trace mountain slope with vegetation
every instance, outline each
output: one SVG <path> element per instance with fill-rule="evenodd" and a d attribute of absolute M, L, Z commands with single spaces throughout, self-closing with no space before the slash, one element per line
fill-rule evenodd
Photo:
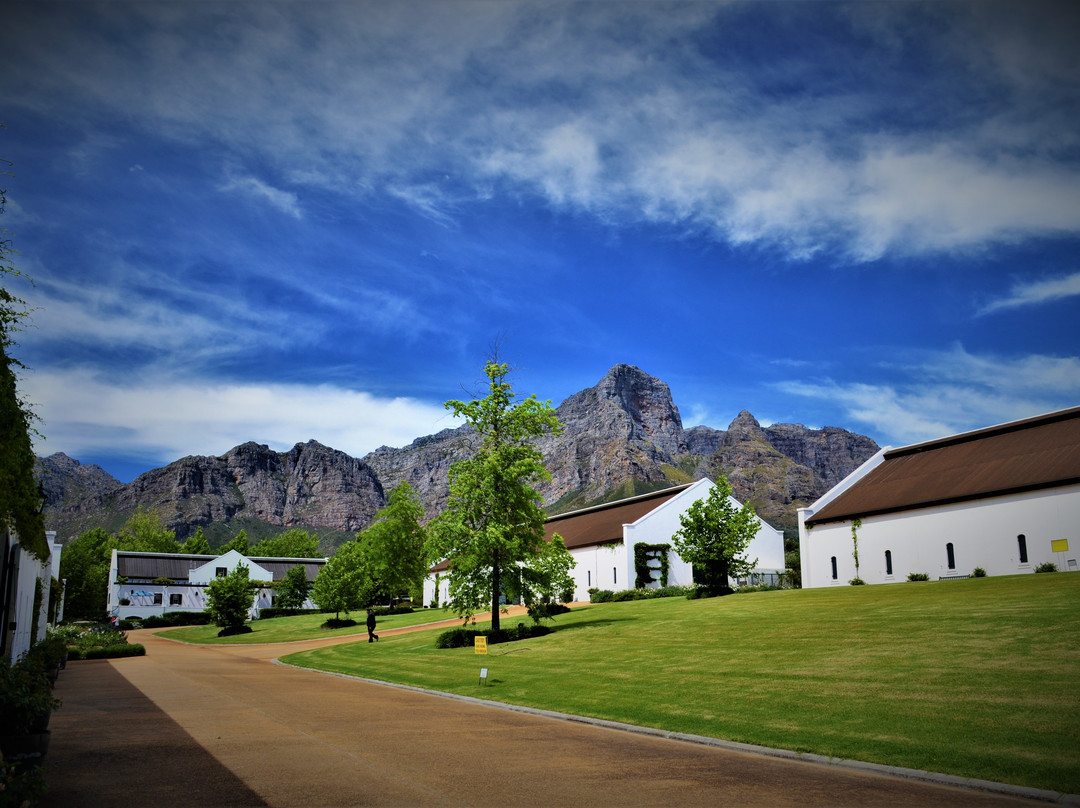
<path fill-rule="evenodd" d="M 244 443 L 217 457 L 187 457 L 122 484 L 95 466 L 84 466 L 62 454 L 40 459 L 37 473 L 46 493 L 46 523 L 64 543 L 93 527 L 115 530 L 140 509 L 155 511 L 180 542 L 201 526 L 212 546 L 219 546 L 243 528 L 254 541 L 293 526 L 319 533 L 327 550 L 369 525 L 395 485 L 408 481 L 419 495 L 429 519 L 442 509 L 447 499 L 449 466 L 467 456 L 473 436 L 466 426 L 423 437 L 402 448 L 381 447 L 360 459 L 310 440 L 282 453 L 256 443 Z M 557 513 L 720 474 L 728 477 L 738 498 L 751 503 L 765 520 L 794 536 L 796 507 L 813 501 L 879 449 L 871 438 L 838 428 L 811 429 L 796 423 L 762 427 L 748 411 L 741 412 L 726 431 L 701 426 L 685 429 L 667 384 L 631 365 L 616 365 L 594 386 L 570 396 L 556 410 L 563 432 L 539 441 L 553 479 L 540 487 L 545 511 Z"/>

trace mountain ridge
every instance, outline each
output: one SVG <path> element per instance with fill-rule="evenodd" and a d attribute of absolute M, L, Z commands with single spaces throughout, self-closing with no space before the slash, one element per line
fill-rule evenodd
<path fill-rule="evenodd" d="M 310 439 L 282 453 L 253 442 L 242 443 L 220 456 L 189 456 L 143 474 L 124 485 L 96 466 L 85 466 L 61 453 L 39 459 L 38 468 L 46 498 L 46 521 L 64 543 L 93 526 L 115 531 L 138 508 L 156 510 L 180 541 L 201 525 L 213 544 L 227 540 L 241 526 L 254 538 L 294 526 L 318 532 L 328 550 L 369 524 L 393 487 L 406 480 L 416 489 L 430 518 L 446 504 L 449 466 L 468 455 L 474 434 L 464 425 L 419 438 L 401 448 L 382 446 L 359 459 Z M 744 409 L 725 431 L 699 425 L 685 430 L 667 384 L 629 364 L 613 366 L 596 385 L 571 395 L 555 409 L 564 430 L 558 435 L 547 435 L 538 442 L 553 479 L 538 487 L 546 511 L 556 513 L 719 474 L 727 475 L 737 497 L 754 505 L 762 519 L 793 533 L 796 507 L 813 501 L 879 449 L 872 439 L 835 426 L 814 430 L 798 424 L 762 425 Z"/>

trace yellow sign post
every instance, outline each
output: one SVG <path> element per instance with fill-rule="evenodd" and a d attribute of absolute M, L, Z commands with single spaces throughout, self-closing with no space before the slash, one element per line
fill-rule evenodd
<path fill-rule="evenodd" d="M 1055 540 L 1052 540 L 1052 552 L 1067 552 L 1069 548 L 1067 539 L 1059 539 Z"/>
<path fill-rule="evenodd" d="M 482 636 L 476 636 L 474 639 L 475 654 L 487 655 L 487 638 Z"/>

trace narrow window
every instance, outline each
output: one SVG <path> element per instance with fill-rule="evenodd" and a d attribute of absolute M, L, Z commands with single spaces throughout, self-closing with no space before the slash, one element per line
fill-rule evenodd
<path fill-rule="evenodd" d="M 170 594 L 170 606 L 182 606 L 182 595 L 178 593 L 174 594 Z"/>
<path fill-rule="evenodd" d="M 832 579 L 836 580 L 838 579 L 837 560 L 834 555 L 831 559 Z"/>
<path fill-rule="evenodd" d="M 617 585 L 617 568 L 613 568 L 613 583 Z"/>
<path fill-rule="evenodd" d="M 222 578 L 227 577 L 228 573 L 227 568 L 223 567 L 217 567 L 215 570 L 216 577 Z"/>
<path fill-rule="evenodd" d="M 587 572 L 587 586 L 591 588 L 591 570 Z"/>
<path fill-rule="evenodd" d="M 886 575 L 890 576 L 893 574 L 892 557 L 891 550 L 885 550 Z"/>
<path fill-rule="evenodd" d="M 953 570 L 956 566 L 955 561 L 954 546 L 951 542 L 946 544 L 947 558 L 947 563 L 948 569 Z"/>
<path fill-rule="evenodd" d="M 155 593 L 153 596 L 153 601 L 154 605 L 161 605 L 163 602 L 163 597 L 162 593 Z"/>
<path fill-rule="evenodd" d="M 1019 560 L 1021 564 L 1028 563 L 1028 558 L 1026 542 L 1026 536 L 1020 533 L 1017 537 L 1019 553 Z"/>

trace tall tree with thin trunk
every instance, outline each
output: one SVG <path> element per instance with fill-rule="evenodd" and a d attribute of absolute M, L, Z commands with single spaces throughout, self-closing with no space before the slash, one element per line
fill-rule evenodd
<path fill-rule="evenodd" d="M 508 366 L 493 359 L 486 364 L 488 395 L 467 402 L 451 400 L 445 406 L 464 419 L 476 435 L 477 444 L 473 456 L 455 463 L 450 470 L 450 491 L 446 509 L 432 522 L 428 547 L 432 560 L 445 559 L 449 568 L 451 608 L 467 619 L 478 609 L 481 595 L 490 595 L 493 629 L 499 630 L 500 619 L 499 602 L 507 568 L 535 560 L 543 548 L 545 515 L 539 505 L 541 498 L 533 486 L 551 478 L 535 442 L 543 435 L 562 431 L 550 402 L 539 402 L 534 395 L 516 402 L 511 385 L 506 381 Z"/>

